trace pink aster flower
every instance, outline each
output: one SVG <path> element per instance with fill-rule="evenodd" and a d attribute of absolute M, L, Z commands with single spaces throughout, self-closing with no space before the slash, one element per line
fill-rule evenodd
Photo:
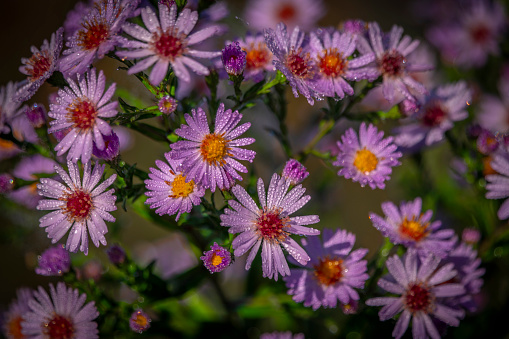
<path fill-rule="evenodd" d="M 317 236 L 302 240 L 305 250 L 309 255 L 311 259 L 303 268 L 291 269 L 291 275 L 284 278 L 288 289 L 288 294 L 293 295 L 292 299 L 297 302 L 303 302 L 305 307 L 312 307 L 314 311 L 321 306 L 325 308 L 336 308 L 338 300 L 345 305 L 359 300 L 359 295 L 354 288 L 363 288 L 367 277 L 367 261 L 362 259 L 368 251 L 367 249 L 357 249 L 351 253 L 355 240 L 355 235 L 340 229 L 334 231 L 330 229 L 324 229 L 322 234 L 323 244 Z"/>
<path fill-rule="evenodd" d="M 303 226 L 318 223 L 320 218 L 316 215 L 300 216 L 291 217 L 291 215 L 307 203 L 310 199 L 309 195 L 304 196 L 305 190 L 302 185 L 298 185 L 288 192 L 290 181 L 273 174 L 266 196 L 263 180 L 258 178 L 257 187 L 258 197 L 260 208 L 244 189 L 239 184 L 232 188 L 232 192 L 238 201 L 232 200 L 227 201 L 232 209 L 227 208 L 221 216 L 221 225 L 229 228 L 229 233 L 241 233 L 233 240 L 234 255 L 238 257 L 251 250 L 246 262 L 246 270 L 250 269 L 253 260 L 262 245 L 262 265 L 263 277 L 273 278 L 277 281 L 279 273 L 283 276 L 290 275 L 290 271 L 282 250 L 283 247 L 300 265 L 306 265 L 310 258 L 304 249 L 291 238 L 289 234 L 306 235 L 319 235 L 319 230 Z"/>
<path fill-rule="evenodd" d="M 223 190 L 231 188 L 236 180 L 243 180 L 237 172 L 247 173 L 247 168 L 235 159 L 252 162 L 256 154 L 255 151 L 239 148 L 251 144 L 256 140 L 252 138 L 237 138 L 249 129 L 251 123 L 245 123 L 237 127 L 243 116 L 238 111 L 226 110 L 223 103 L 221 103 L 216 114 L 214 132 L 210 133 L 207 117 L 205 112 L 200 108 L 192 111 L 192 115 L 185 114 L 185 118 L 188 125 L 183 125 L 174 133 L 187 140 L 178 141 L 170 145 L 172 149 L 168 158 L 182 162 L 183 172 L 186 177 L 186 181 L 192 180 L 197 184 L 215 191 L 216 186 Z"/>
<path fill-rule="evenodd" d="M 380 320 L 385 321 L 402 312 L 391 335 L 396 338 L 401 338 L 406 331 L 412 318 L 412 330 L 413 338 L 425 338 L 429 336 L 434 339 L 438 339 L 441 337 L 432 319 L 437 319 L 451 326 L 459 326 L 459 320 L 464 317 L 464 311 L 455 309 L 444 305 L 444 298 L 453 297 L 464 293 L 466 289 L 460 284 L 447 282 L 457 275 L 452 263 L 437 269 L 440 263 L 440 259 L 431 255 L 427 257 L 420 263 L 418 259 L 413 253 L 409 252 L 404 259 L 404 263 L 396 254 L 387 260 L 386 265 L 390 275 L 386 278 L 381 278 L 378 282 L 378 286 L 387 291 L 397 296 L 391 297 L 379 297 L 366 300 L 366 304 L 370 306 L 384 306 L 379 313 Z"/>
<path fill-rule="evenodd" d="M 40 285 L 38 291 L 34 291 L 34 299 L 29 301 L 30 312 L 24 315 L 23 320 L 23 334 L 29 338 L 63 338 L 88 339 L 99 338 L 98 334 L 97 325 L 93 320 L 100 315 L 96 308 L 94 302 L 85 303 L 87 296 L 79 293 L 78 289 L 67 288 L 64 282 L 59 282 L 56 288 L 50 283 L 50 296 Z"/>
<path fill-rule="evenodd" d="M 170 215 L 177 214 L 175 221 L 177 221 L 182 213 L 189 213 L 194 205 L 200 205 L 205 192 L 204 188 L 192 180 L 187 180 L 186 176 L 182 173 L 182 169 L 175 160 L 170 159 L 170 153 L 165 153 L 165 157 L 168 163 L 156 159 L 156 165 L 160 169 L 150 168 L 149 179 L 145 180 L 145 184 L 148 191 L 144 194 L 149 197 L 145 203 L 150 204 L 150 208 L 155 209 L 157 214 L 162 215 L 166 214 Z"/>
<path fill-rule="evenodd" d="M 209 75 L 209 69 L 193 58 L 211 58 L 220 56 L 222 52 L 206 52 L 188 48 L 218 33 L 218 28 L 214 25 L 190 34 L 198 21 L 198 13 L 189 9 L 184 9 L 177 18 L 177 7 L 174 3 L 170 8 L 163 4 L 159 4 L 159 20 L 151 7 L 141 8 L 141 16 L 147 29 L 131 23 L 124 24 L 123 28 L 125 32 L 138 40 L 132 40 L 124 43 L 122 46 L 131 50 L 116 52 L 120 57 L 130 59 L 142 59 L 129 69 L 128 74 L 134 74 L 142 71 L 155 64 L 149 76 L 149 82 L 157 85 L 164 79 L 170 65 L 177 78 L 185 82 L 190 82 L 190 76 L 187 67 L 191 68 L 193 72 L 203 75 Z"/>
<path fill-rule="evenodd" d="M 54 244 L 61 239 L 66 232 L 70 229 L 66 247 L 71 252 L 76 252 L 78 248 L 87 255 L 88 251 L 88 233 L 95 246 L 99 248 L 99 243 L 107 244 L 104 236 L 108 231 L 104 220 L 114 223 L 115 219 L 109 212 L 116 210 L 114 188 L 105 192 L 106 188 L 112 184 L 116 178 L 116 174 L 114 174 L 100 184 L 99 183 L 103 174 L 105 165 L 96 164 L 92 172 L 90 162 L 84 165 L 83 180 L 81 181 L 78 165 L 68 161 L 68 175 L 61 166 L 56 165 L 55 169 L 58 174 L 65 184 L 59 182 L 49 178 L 42 178 L 37 186 L 40 195 L 49 198 L 40 201 L 37 207 L 38 210 L 54 210 L 40 219 L 40 227 L 45 227 L 49 237 Z"/>
<path fill-rule="evenodd" d="M 359 130 L 359 135 L 351 128 L 345 132 L 345 133 L 337 143 L 339 150 L 337 158 L 333 165 L 342 167 L 337 174 L 346 178 L 360 183 L 363 188 L 367 184 L 373 189 L 378 188 L 385 189 L 385 181 L 390 179 L 390 175 L 394 166 L 400 165 L 398 159 L 402 156 L 401 152 L 396 152 L 397 146 L 392 143 L 392 137 L 383 138 L 384 132 L 378 131 L 376 127 L 370 124 L 367 128 L 365 123 L 362 123 Z"/>
<path fill-rule="evenodd" d="M 19 83 L 10 82 L 5 86 L 0 86 L 0 133 L 7 133 L 11 130 L 8 126 L 12 127 L 13 120 L 20 115 L 26 110 L 27 106 L 20 107 L 22 104 L 14 100 L 16 91 L 19 87 Z"/>
<path fill-rule="evenodd" d="M 28 288 L 19 288 L 16 292 L 16 299 L 11 302 L 7 310 L 4 314 L 3 333 L 7 339 L 12 339 L 22 339 L 26 337 L 23 334 L 24 327 L 23 320 L 23 316 L 28 313 L 30 309 L 28 305 L 29 301 L 33 298 L 33 291 Z"/>
<path fill-rule="evenodd" d="M 272 54 L 267 47 L 265 40 L 262 34 L 254 34 L 247 33 L 244 39 L 237 40 L 240 46 L 246 53 L 246 66 L 243 74 L 246 79 L 250 79 L 257 83 L 264 78 L 264 72 L 274 72 L 274 67 L 272 63 Z"/>
<path fill-rule="evenodd" d="M 50 122 L 49 134 L 71 128 L 71 129 L 55 148 L 59 157 L 68 151 L 67 159 L 76 162 L 81 158 L 82 164 L 90 161 L 94 143 L 99 150 L 104 150 L 105 144 L 103 137 L 111 134 L 111 127 L 102 118 L 110 118 L 116 116 L 118 102 L 109 102 L 115 91 L 116 85 L 112 84 L 105 92 L 105 77 L 102 70 L 96 76 L 96 70 L 92 69 L 84 76 L 78 76 L 77 83 L 69 78 L 67 80 L 70 86 L 58 91 L 57 104 L 50 104 L 49 117 L 56 119 Z"/>
<path fill-rule="evenodd" d="M 399 208 L 391 202 L 384 202 L 381 206 L 385 215 L 385 219 L 371 212 L 369 217 L 374 227 L 380 231 L 385 236 L 394 244 L 401 244 L 407 248 L 416 250 L 422 258 L 427 257 L 430 252 L 437 256 L 443 258 L 451 251 L 457 240 L 452 229 L 440 229 L 441 225 L 441 221 L 435 221 L 431 222 L 433 212 L 431 209 L 421 214 L 422 202 L 421 198 L 416 198 L 414 201 L 402 202 Z"/>
<path fill-rule="evenodd" d="M 31 47 L 32 56 L 29 59 L 25 58 L 20 59 L 24 65 L 19 68 L 20 72 L 28 76 L 26 81 L 18 89 L 16 93 L 15 100 L 19 102 L 25 101 L 31 98 L 45 81 L 52 75 L 54 71 L 58 70 L 58 64 L 60 53 L 62 49 L 63 39 L 63 28 L 59 28 L 56 32 L 51 35 L 50 43 L 45 39 L 40 49 L 38 49 L 34 46 Z"/>
<path fill-rule="evenodd" d="M 495 155 L 491 162 L 491 168 L 498 174 L 491 174 L 486 176 L 487 183 L 486 187 L 487 191 L 486 196 L 487 199 L 501 199 L 509 197 L 509 158 L 507 152 L 503 152 Z M 506 199 L 499 208 L 497 215 L 500 220 L 504 220 L 509 218 L 509 199 Z"/>
<path fill-rule="evenodd" d="M 139 309 L 132 313 L 132 314 L 129 320 L 129 324 L 132 331 L 140 333 L 142 333 L 148 329 L 150 328 L 151 318 L 143 310 Z"/>
<path fill-rule="evenodd" d="M 203 262 L 204 266 L 208 269 L 210 273 L 215 273 L 220 272 L 227 268 L 231 263 L 231 253 L 226 249 L 220 246 L 215 242 L 214 243 L 209 251 L 202 252 L 204 255 L 200 258 Z"/>

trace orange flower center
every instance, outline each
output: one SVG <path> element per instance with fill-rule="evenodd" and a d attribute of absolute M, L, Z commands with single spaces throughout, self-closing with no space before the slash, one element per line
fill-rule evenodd
<path fill-rule="evenodd" d="M 254 43 L 250 43 L 249 49 L 244 49 L 246 52 L 246 69 L 250 70 L 262 68 L 269 62 L 270 58 L 270 53 L 267 48 L 265 43 L 260 42 L 255 48 Z"/>
<path fill-rule="evenodd" d="M 205 136 L 200 146 L 200 150 L 202 158 L 211 165 L 217 166 L 218 165 L 223 166 L 225 163 L 224 156 L 230 156 L 228 144 L 231 140 L 227 140 L 221 135 L 213 133 Z"/>
<path fill-rule="evenodd" d="M 320 71 L 326 75 L 326 76 L 335 78 L 340 75 L 344 74 L 345 71 L 348 64 L 348 61 L 344 59 L 342 53 L 338 53 L 337 48 L 324 50 L 324 56 L 319 58 L 318 63 Z"/>
<path fill-rule="evenodd" d="M 314 274 L 317 280 L 322 284 L 328 286 L 332 285 L 338 282 L 342 279 L 344 267 L 343 266 L 343 260 L 339 258 L 331 258 L 327 255 L 325 258 L 321 259 L 319 264 L 313 266 L 315 270 Z"/>
<path fill-rule="evenodd" d="M 361 149 L 363 150 L 358 150 L 356 153 L 353 164 L 359 171 L 365 174 L 367 174 L 376 169 L 378 162 L 378 158 L 370 151 L 365 148 Z"/>
<path fill-rule="evenodd" d="M 428 228 L 427 230 L 429 224 L 424 224 L 424 225 L 420 222 L 420 218 L 416 221 L 414 216 L 410 221 L 405 217 L 403 221 L 399 227 L 399 231 L 401 235 L 409 239 L 413 240 L 417 242 L 426 237 L 429 233 Z"/>
<path fill-rule="evenodd" d="M 143 328 L 146 328 L 149 323 L 149 322 L 146 316 L 145 316 L 140 312 L 138 312 L 134 321 L 137 325 Z"/>
<path fill-rule="evenodd" d="M 211 262 L 213 266 L 217 266 L 221 264 L 223 260 L 223 258 L 219 255 L 218 255 L 215 253 L 212 255 Z"/>
<path fill-rule="evenodd" d="M 171 187 L 172 193 L 172 194 L 168 196 L 171 198 L 185 198 L 187 197 L 193 192 L 195 185 L 194 181 L 192 180 L 186 183 L 185 179 L 187 178 L 181 174 L 179 174 L 174 178 L 173 182 L 170 182 L 166 181 L 166 185 L 167 184 Z"/>

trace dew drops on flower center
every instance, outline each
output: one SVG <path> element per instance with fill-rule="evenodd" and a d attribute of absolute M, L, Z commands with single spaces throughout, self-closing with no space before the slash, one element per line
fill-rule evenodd
<path fill-rule="evenodd" d="M 408 308 L 412 313 L 421 311 L 425 311 L 425 312 L 429 311 L 432 301 L 432 295 L 428 289 L 420 284 L 413 284 L 407 291 L 405 297 L 405 303 Z"/>
<path fill-rule="evenodd" d="M 165 31 L 161 31 L 153 33 L 152 40 L 152 47 L 157 54 L 161 56 L 170 60 L 173 60 L 183 54 L 185 50 L 185 44 L 181 37 L 180 38 L 178 34 L 178 30 L 176 28 Z"/>
<path fill-rule="evenodd" d="M 265 208 L 259 212 L 261 212 L 259 217 L 257 218 L 256 223 L 258 230 L 260 234 L 264 239 L 269 241 L 274 240 L 278 241 L 283 240 L 289 235 L 285 230 L 285 228 L 289 227 L 289 217 L 281 217 L 281 208 L 275 209 L 267 209 Z"/>
<path fill-rule="evenodd" d="M 51 66 L 50 58 L 47 51 L 43 51 L 35 54 L 28 60 L 26 70 L 30 79 L 30 81 L 34 81 L 38 79 L 48 72 Z"/>
<path fill-rule="evenodd" d="M 92 199 L 90 194 L 81 190 L 77 190 L 65 197 L 65 199 L 67 202 L 64 211 L 68 216 L 71 220 L 75 220 L 80 221 L 88 218 L 90 212 L 93 208 L 93 204 Z"/>
<path fill-rule="evenodd" d="M 82 100 L 78 99 L 77 101 L 72 103 L 67 109 L 70 116 L 70 120 L 74 123 L 76 128 L 83 129 L 88 129 L 92 127 L 95 123 L 95 119 L 98 114 L 97 110 L 93 104 L 87 100 Z"/>
<path fill-rule="evenodd" d="M 53 318 L 45 325 L 45 329 L 44 333 L 51 339 L 70 339 L 75 338 L 74 333 L 74 328 L 70 320 L 67 318 L 57 314 L 55 314 Z"/>
<path fill-rule="evenodd" d="M 313 266 L 315 271 L 314 272 L 315 278 L 322 284 L 328 286 L 332 285 L 338 282 L 342 279 L 344 269 L 343 264 L 343 260 L 339 258 L 331 258 L 328 256 L 319 260 L 319 264 Z"/>
<path fill-rule="evenodd" d="M 337 48 L 333 48 L 331 49 L 327 49 L 323 51 L 323 56 L 319 57 L 318 63 L 320 72 L 325 74 L 325 75 L 333 78 L 338 76 L 344 74 L 345 71 L 348 64 L 348 61 L 344 59 L 342 53 L 338 53 Z"/>
<path fill-rule="evenodd" d="M 396 50 L 392 50 L 385 53 L 384 54 L 379 62 L 379 64 L 381 71 L 384 75 L 393 76 L 399 76 L 403 73 L 406 61 L 405 57 Z"/>

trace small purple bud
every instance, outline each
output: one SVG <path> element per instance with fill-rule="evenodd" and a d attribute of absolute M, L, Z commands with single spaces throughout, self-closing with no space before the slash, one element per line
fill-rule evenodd
<path fill-rule="evenodd" d="M 346 304 L 341 304 L 341 308 L 344 314 L 348 315 L 352 314 L 356 314 L 358 309 L 358 303 L 356 300 L 350 299 L 348 303 Z"/>
<path fill-rule="evenodd" d="M 34 128 L 40 128 L 45 124 L 46 120 L 46 111 L 44 106 L 42 105 L 37 104 L 33 104 L 33 106 L 25 111 L 25 113 L 28 119 Z"/>
<path fill-rule="evenodd" d="M 487 130 L 483 130 L 477 139 L 477 147 L 480 152 L 485 155 L 488 155 L 496 151 L 499 146 L 499 141 L 498 141 L 496 136 L 491 132 Z"/>
<path fill-rule="evenodd" d="M 421 106 L 416 100 L 404 99 L 399 105 L 399 109 L 403 116 L 412 116 L 420 110 Z"/>
<path fill-rule="evenodd" d="M 158 103 L 158 107 L 161 112 L 167 115 L 168 115 L 174 112 L 177 108 L 177 100 L 168 95 L 161 98 Z"/>
<path fill-rule="evenodd" d="M 216 242 L 211 246 L 211 250 L 203 252 L 204 256 L 200 257 L 203 262 L 205 267 L 212 273 L 221 272 L 230 265 L 231 261 L 231 253 L 227 250 L 219 245 Z"/>
<path fill-rule="evenodd" d="M 463 230 L 462 235 L 462 239 L 465 243 L 473 245 L 478 243 L 480 239 L 480 234 L 479 230 L 471 228 L 467 228 Z"/>
<path fill-rule="evenodd" d="M 99 150 L 96 146 L 94 141 L 93 147 L 93 151 L 92 152 L 94 156 L 101 159 L 108 160 L 112 160 L 119 155 L 120 144 L 118 136 L 112 131 L 110 135 L 106 136 L 103 135 L 103 139 L 105 143 L 105 147 L 103 150 Z"/>
<path fill-rule="evenodd" d="M 64 273 L 68 272 L 70 268 L 71 261 L 69 252 L 65 249 L 63 245 L 58 245 L 60 246 L 51 247 L 46 250 L 39 256 L 38 261 L 39 266 L 34 270 L 37 274 L 45 276 L 60 276 Z"/>
<path fill-rule="evenodd" d="M 282 176 L 290 181 L 292 185 L 296 185 L 300 183 L 309 176 L 309 172 L 305 169 L 307 168 L 301 164 L 301 163 L 294 159 L 290 159 L 286 164 L 283 170 Z"/>
<path fill-rule="evenodd" d="M 241 75 L 245 69 L 246 63 L 246 52 L 242 50 L 238 42 L 234 42 L 227 45 L 222 51 L 222 57 L 221 57 L 224 67 L 226 71 L 229 75 Z"/>
<path fill-rule="evenodd" d="M 136 332 L 141 333 L 150 328 L 150 326 L 151 318 L 142 310 L 140 309 L 134 312 L 133 312 L 129 320 L 129 324 L 132 331 Z"/>
<path fill-rule="evenodd" d="M 126 254 L 122 247 L 118 244 L 114 244 L 107 250 L 107 254 L 110 261 L 115 265 L 118 265 L 123 264 L 126 258 Z"/>
<path fill-rule="evenodd" d="M 0 174 L 0 194 L 4 194 L 10 192 L 14 187 L 14 179 L 11 175 L 7 173 L 2 173 L 4 174 Z"/>

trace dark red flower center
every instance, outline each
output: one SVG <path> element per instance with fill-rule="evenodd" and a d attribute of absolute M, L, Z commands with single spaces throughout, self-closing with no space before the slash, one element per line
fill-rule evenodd
<path fill-rule="evenodd" d="M 293 75 L 299 78 L 304 79 L 310 79 L 313 75 L 313 71 L 312 66 L 310 60 L 309 54 L 302 55 L 302 49 L 300 48 L 296 51 L 292 49 L 287 56 L 286 63 L 287 67 Z"/>
<path fill-rule="evenodd" d="M 44 333 L 51 339 L 70 339 L 74 338 L 74 328 L 70 320 L 67 318 L 57 314 L 55 314 L 53 318 L 45 325 Z"/>
<path fill-rule="evenodd" d="M 72 221 L 80 221 L 88 218 L 90 212 L 93 208 L 93 203 L 92 198 L 90 194 L 81 190 L 77 190 L 72 193 L 67 195 L 65 199 L 67 202 L 64 211 Z"/>
<path fill-rule="evenodd" d="M 270 61 L 270 56 L 269 52 L 266 47 L 265 43 L 260 42 L 256 47 L 253 42 L 250 44 L 249 49 L 245 50 L 246 52 L 246 69 L 250 70 L 251 69 L 257 69 L 262 68 Z"/>
<path fill-rule="evenodd" d="M 95 119 L 98 113 L 94 104 L 93 104 L 87 100 L 78 99 L 78 100 L 69 105 L 68 110 L 70 116 L 70 120 L 74 123 L 74 127 L 81 129 L 87 129 L 92 128 L 95 122 Z"/>
<path fill-rule="evenodd" d="M 432 306 L 433 296 L 429 289 L 421 284 L 413 284 L 407 291 L 405 297 L 405 303 L 408 309 L 413 313 L 421 311 L 429 312 Z"/>
<path fill-rule="evenodd" d="M 293 4 L 289 3 L 285 3 L 280 7 L 278 12 L 278 16 L 280 20 L 286 23 L 291 20 L 295 18 L 297 12 Z"/>
<path fill-rule="evenodd" d="M 282 241 L 288 236 L 288 232 L 284 230 L 289 227 L 289 217 L 281 217 L 281 208 L 268 210 L 266 207 L 261 212 L 260 216 L 257 218 L 256 223 L 260 234 L 265 240 L 272 241 Z"/>
<path fill-rule="evenodd" d="M 21 316 L 17 316 L 13 318 L 7 323 L 7 334 L 9 338 L 18 339 L 24 339 L 25 337 L 22 333 L 22 328 L 21 324 L 22 320 L 23 320 Z"/>
<path fill-rule="evenodd" d="M 379 60 L 379 64 L 381 71 L 384 75 L 393 76 L 398 76 L 402 74 L 405 68 L 406 58 L 396 50 L 391 50 L 393 51 L 388 51 L 384 53 L 383 57 Z"/>
<path fill-rule="evenodd" d="M 155 52 L 160 56 L 168 59 L 173 60 L 183 54 L 185 50 L 185 42 L 182 35 L 178 35 L 178 30 L 174 28 L 166 31 L 161 31 L 153 33 L 152 42 L 152 47 Z"/>
<path fill-rule="evenodd" d="M 27 63 L 26 68 L 27 73 L 30 78 L 30 81 L 34 81 L 38 79 L 47 73 L 51 66 L 51 61 L 47 51 L 45 49 L 44 51 L 32 55 L 32 56 Z"/>
<path fill-rule="evenodd" d="M 488 41 L 491 35 L 491 30 L 487 27 L 484 25 L 478 25 L 476 26 L 471 28 L 470 33 L 471 36 L 473 41 L 479 44 L 483 44 Z"/>
<path fill-rule="evenodd" d="M 86 21 L 82 24 L 83 28 L 79 31 L 77 39 L 78 41 L 78 45 L 83 47 L 85 50 L 89 50 L 97 48 L 101 44 L 109 37 L 109 26 L 104 22 L 100 22 L 96 19 L 92 19 L 91 21 Z"/>
<path fill-rule="evenodd" d="M 338 52 L 337 48 L 332 48 L 324 51 L 325 53 L 323 57 L 319 57 L 318 63 L 320 71 L 327 76 L 334 78 L 344 73 L 349 62 L 343 58 L 343 54 Z"/>
<path fill-rule="evenodd" d="M 440 125 L 447 115 L 443 108 L 438 104 L 434 103 L 435 104 L 428 105 L 425 110 L 424 116 L 422 117 L 422 121 L 424 125 L 430 127 L 434 127 Z"/>
<path fill-rule="evenodd" d="M 344 267 L 343 266 L 343 260 L 339 258 L 331 258 L 328 256 L 320 260 L 319 264 L 313 266 L 315 270 L 314 274 L 317 280 L 322 284 L 328 286 L 332 285 L 338 282 L 342 279 Z"/>
<path fill-rule="evenodd" d="M 418 242 L 422 239 L 428 236 L 430 232 L 428 229 L 429 223 L 423 224 L 420 220 L 422 216 L 417 219 L 413 216 L 409 221 L 406 216 L 399 226 L 399 231 L 402 236 L 408 239 L 415 240 L 413 241 Z"/>

